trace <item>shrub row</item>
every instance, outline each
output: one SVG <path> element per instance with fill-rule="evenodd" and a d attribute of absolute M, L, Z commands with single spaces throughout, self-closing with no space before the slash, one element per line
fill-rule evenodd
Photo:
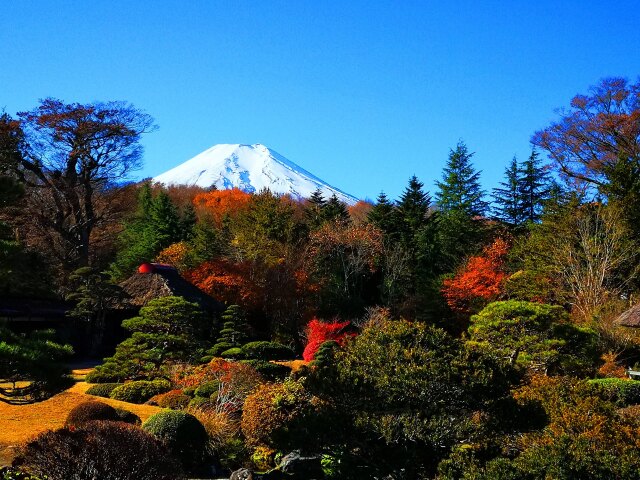
<path fill-rule="evenodd" d="M 141 404 L 145 402 L 155 395 L 165 393 L 172 389 L 169 380 L 154 380 L 150 381 L 144 380 L 139 380 L 126 383 L 112 390 L 110 394 L 110 398 L 131 403 Z"/>
<path fill-rule="evenodd" d="M 600 397 L 606 400 L 610 400 L 620 407 L 624 407 L 632 405 L 640 404 L 640 381 L 636 381 L 618 378 L 605 378 L 601 379 L 588 380 L 588 383 Z"/>

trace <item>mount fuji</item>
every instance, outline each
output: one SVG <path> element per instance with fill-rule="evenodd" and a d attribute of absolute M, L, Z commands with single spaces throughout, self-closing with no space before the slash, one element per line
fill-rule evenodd
<path fill-rule="evenodd" d="M 154 182 L 166 185 L 182 185 L 206 187 L 214 186 L 220 189 L 238 188 L 246 192 L 252 193 L 267 189 L 276 194 L 288 194 L 297 199 L 309 198 L 315 190 L 320 189 L 326 199 L 335 194 L 342 202 L 352 205 L 357 202 L 356 198 L 330 185 L 273 150 L 261 144 L 248 145 L 240 144 L 218 144 L 210 148 L 181 164 L 153 178 Z"/>

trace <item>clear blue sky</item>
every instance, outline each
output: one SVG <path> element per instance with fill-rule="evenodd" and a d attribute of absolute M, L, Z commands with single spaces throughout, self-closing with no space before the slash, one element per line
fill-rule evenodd
<path fill-rule="evenodd" d="M 556 118 L 554 111 L 604 76 L 625 76 L 635 80 L 640 73 L 640 5 L 637 0 L 401 1 L 206 0 L 172 1 L 46 1 L 4 1 L 0 13 L 0 106 L 10 113 L 33 108 L 41 97 L 53 96 L 67 101 L 126 100 L 151 114 L 160 128 L 144 138 L 145 166 L 140 176 L 155 176 L 216 143 L 264 143 L 330 183 L 359 197 L 374 198 L 381 189 L 396 198 L 414 173 L 432 190 L 450 150 L 461 137 L 468 144 L 487 190 L 495 186 L 512 155 L 528 156 L 530 135 Z"/>

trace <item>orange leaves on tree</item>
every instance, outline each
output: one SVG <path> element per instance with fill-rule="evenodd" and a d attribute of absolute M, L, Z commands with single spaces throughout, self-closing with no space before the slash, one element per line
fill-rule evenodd
<path fill-rule="evenodd" d="M 471 257 L 460 271 L 452 278 L 445 279 L 443 283 L 442 292 L 450 308 L 454 311 L 462 313 L 470 313 L 499 298 L 503 290 L 503 285 L 507 275 L 503 268 L 509 248 L 509 243 L 500 237 L 482 251 L 482 255 Z"/>
<path fill-rule="evenodd" d="M 205 262 L 193 270 L 184 273 L 185 278 L 209 295 L 229 305 L 240 305 L 246 309 L 255 309 L 261 307 L 264 287 L 254 281 L 251 273 L 251 265 L 247 262 L 235 263 L 221 259 Z"/>
<path fill-rule="evenodd" d="M 303 353 L 303 359 L 306 361 L 312 361 L 317 351 L 322 344 L 327 341 L 333 340 L 342 345 L 346 339 L 354 335 L 344 329 L 351 323 L 349 321 L 341 322 L 336 321 L 330 322 L 324 322 L 314 318 L 309 323 L 307 327 L 307 344 Z"/>
<path fill-rule="evenodd" d="M 160 263 L 172 265 L 180 270 L 184 268 L 189 251 L 189 246 L 186 242 L 183 241 L 174 243 L 162 250 L 156 257 L 155 261 Z"/>
<path fill-rule="evenodd" d="M 197 194 L 193 201 L 197 211 L 202 212 L 211 217 L 217 226 L 221 226 L 225 216 L 234 217 L 235 215 L 248 209 L 251 198 L 251 195 L 237 188 L 226 190 L 216 190 L 209 192 Z"/>

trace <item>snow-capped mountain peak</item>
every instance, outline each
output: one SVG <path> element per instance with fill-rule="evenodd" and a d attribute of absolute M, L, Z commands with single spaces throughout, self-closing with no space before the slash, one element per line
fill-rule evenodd
<path fill-rule="evenodd" d="M 330 185 L 273 150 L 261 144 L 248 145 L 240 144 L 217 144 L 170 170 L 155 177 L 152 181 L 168 185 L 194 185 L 207 188 L 215 185 L 219 189 L 237 188 L 252 193 L 265 189 L 277 194 L 288 194 L 296 198 L 308 198 L 319 187 L 327 199 L 334 194 L 342 201 L 350 205 L 358 202 L 356 198 Z"/>

